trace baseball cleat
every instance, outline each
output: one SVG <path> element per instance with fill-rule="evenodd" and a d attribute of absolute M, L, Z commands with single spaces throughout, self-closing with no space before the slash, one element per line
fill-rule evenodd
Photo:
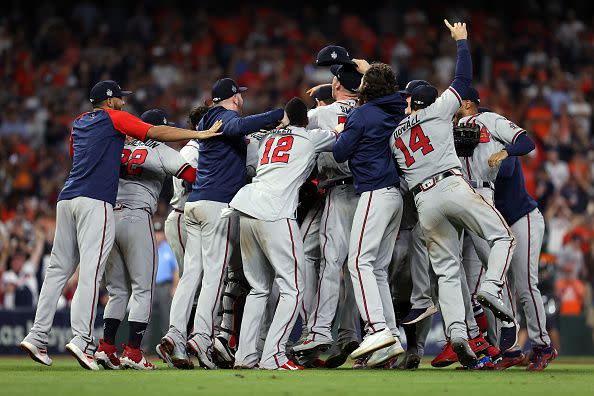
<path fill-rule="evenodd" d="M 419 366 L 421 361 L 421 357 L 418 354 L 414 353 L 407 354 L 409 353 L 407 353 L 403 360 L 396 366 L 397 369 L 406 370 L 414 370 L 418 369 Z"/>
<path fill-rule="evenodd" d="M 324 367 L 327 368 L 337 368 L 343 365 L 346 361 L 349 356 L 354 350 L 358 348 L 359 344 L 357 341 L 349 341 L 341 347 L 340 351 L 336 354 L 329 356 L 326 361 Z"/>
<path fill-rule="evenodd" d="M 95 371 L 100 370 L 92 354 L 85 353 L 73 343 L 68 343 L 65 348 L 71 353 L 73 357 L 75 357 L 81 366 L 86 369 Z"/>
<path fill-rule="evenodd" d="M 186 346 L 189 353 L 193 355 L 198 359 L 200 366 L 206 369 L 217 369 L 217 367 L 211 358 L 212 352 L 207 350 L 203 351 L 196 341 L 190 338 Z"/>
<path fill-rule="evenodd" d="M 383 365 L 387 362 L 405 352 L 404 351 L 398 338 L 396 338 L 396 343 L 384 348 L 377 350 L 371 354 L 367 362 L 367 367 L 375 367 Z"/>
<path fill-rule="evenodd" d="M 486 354 L 481 354 L 481 355 L 477 357 L 477 363 L 473 366 L 462 366 L 456 367 L 456 370 L 492 370 L 494 369 L 494 365 L 489 356 L 485 355 Z"/>
<path fill-rule="evenodd" d="M 154 370 L 157 368 L 154 364 L 147 360 L 144 354 L 140 348 L 132 348 L 126 345 L 120 359 L 122 368 L 130 368 L 138 370 Z"/>
<path fill-rule="evenodd" d="M 296 364 L 293 361 L 289 360 L 289 361 L 276 369 L 276 370 L 283 371 L 293 371 L 304 370 L 304 367 Z"/>
<path fill-rule="evenodd" d="M 215 337 L 213 347 L 214 351 L 213 355 L 213 359 L 216 359 L 217 366 L 227 368 L 232 368 L 235 358 L 235 350 L 229 346 L 228 342 L 225 338 L 221 337 Z"/>
<path fill-rule="evenodd" d="M 495 364 L 495 370 L 504 370 L 508 368 L 514 366 L 519 365 L 525 360 L 525 355 L 519 350 L 515 351 L 510 351 L 504 352 L 500 361 Z"/>
<path fill-rule="evenodd" d="M 508 322 L 514 322 L 515 320 L 513 313 L 510 308 L 507 307 L 500 298 L 483 291 L 479 291 L 476 297 L 476 301 L 480 303 L 484 307 L 490 309 L 497 318 L 503 321 Z"/>
<path fill-rule="evenodd" d="M 369 356 L 365 356 L 357 359 L 353 362 L 352 369 L 367 369 L 367 360 Z"/>
<path fill-rule="evenodd" d="M 95 353 L 95 359 L 97 363 L 107 370 L 118 370 L 121 368 L 121 364 L 120 360 L 117 355 L 119 351 L 117 347 L 114 345 L 109 344 L 102 339 L 100 339 L 99 342 L 100 343 L 99 347 Z"/>
<path fill-rule="evenodd" d="M 364 356 L 368 355 L 377 350 L 394 344 L 396 340 L 388 328 L 382 330 L 374 333 L 365 337 L 358 348 L 350 354 L 351 359 L 357 359 Z"/>
<path fill-rule="evenodd" d="M 527 368 L 528 371 L 541 371 L 545 369 L 548 365 L 551 362 L 559 355 L 555 348 L 551 346 L 543 347 L 537 347 L 539 346 L 533 348 L 533 354 L 530 363 Z"/>
<path fill-rule="evenodd" d="M 175 366 L 169 354 L 168 354 L 164 352 L 166 351 L 162 350 L 162 346 L 160 344 L 156 346 L 156 352 L 159 358 L 170 368 L 175 368 Z"/>
<path fill-rule="evenodd" d="M 444 346 L 443 350 L 431 361 L 431 366 L 439 368 L 446 367 L 458 361 L 458 357 L 454 351 L 452 345 L 449 340 Z"/>
<path fill-rule="evenodd" d="M 477 365 L 478 361 L 477 357 L 470 347 L 467 340 L 458 336 L 457 338 L 452 338 L 451 341 L 452 349 L 456 354 L 460 363 L 464 366 L 469 367 L 473 367 Z"/>
<path fill-rule="evenodd" d="M 410 311 L 403 320 L 403 325 L 407 325 L 416 323 L 428 317 L 433 315 L 439 311 L 436 306 L 430 306 L 432 307 L 417 309 L 411 309 Z"/>
<path fill-rule="evenodd" d="M 31 358 L 33 360 L 44 365 L 48 366 L 52 366 L 52 359 L 48 356 L 46 347 L 38 347 L 26 341 L 22 341 L 20 344 L 20 348 L 27 352 Z"/>
<path fill-rule="evenodd" d="M 499 344 L 499 349 L 504 352 L 514 349 L 518 344 L 518 335 L 519 327 L 515 321 L 513 327 L 501 327 L 500 339 Z"/>
<path fill-rule="evenodd" d="M 295 353 L 306 353 L 316 351 L 325 352 L 331 347 L 332 341 L 318 341 L 311 339 L 306 339 L 303 343 L 293 346 L 292 351 Z"/>
<path fill-rule="evenodd" d="M 176 369 L 193 369 L 194 365 L 185 351 L 183 353 L 179 353 L 179 348 L 176 348 L 174 341 L 170 338 L 166 336 L 162 338 L 160 343 L 157 347 L 157 354 L 169 365 L 169 361 Z"/>

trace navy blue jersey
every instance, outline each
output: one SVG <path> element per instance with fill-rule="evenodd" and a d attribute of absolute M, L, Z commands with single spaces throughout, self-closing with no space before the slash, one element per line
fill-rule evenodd
<path fill-rule="evenodd" d="M 528 193 L 526 189 L 522 168 L 518 157 L 512 156 L 504 160 L 501 165 L 495 183 L 495 205 L 510 226 L 537 207 L 537 203 Z"/>
<path fill-rule="evenodd" d="M 207 130 L 218 120 L 223 120 L 223 125 L 219 131 L 224 135 L 200 142 L 197 173 L 196 181 L 188 198 L 189 202 L 204 200 L 229 203 L 240 188 L 244 186 L 246 179 L 246 154 L 247 148 L 245 135 L 256 132 L 269 125 L 278 123 L 284 116 L 284 109 L 278 109 L 264 113 L 241 118 L 237 112 L 218 106 L 210 109 L 199 123 L 198 130 Z"/>
<path fill-rule="evenodd" d="M 353 175 L 354 187 L 357 193 L 380 189 L 399 183 L 399 177 L 389 144 L 392 133 L 404 117 L 404 112 L 407 106 L 406 102 L 399 93 L 375 99 L 355 108 L 348 114 L 343 132 L 339 136 L 333 150 L 334 157 L 338 163 L 349 161 L 349 166 Z"/>
<path fill-rule="evenodd" d="M 73 161 L 70 173 L 57 200 L 67 200 L 82 196 L 115 204 L 118 189 L 119 173 L 125 134 L 144 141 L 148 130 L 153 126 L 126 112 L 114 110 L 96 110 L 91 112 L 84 113 L 74 120 L 70 140 L 70 151 Z"/>

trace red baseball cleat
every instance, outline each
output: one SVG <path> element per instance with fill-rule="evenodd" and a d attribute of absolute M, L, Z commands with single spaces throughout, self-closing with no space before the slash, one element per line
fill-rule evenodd
<path fill-rule="evenodd" d="M 284 371 L 291 371 L 304 370 L 304 367 L 296 364 L 293 361 L 289 360 L 289 361 L 278 368 L 277 369 L 277 370 Z"/>
<path fill-rule="evenodd" d="M 485 340 L 483 336 L 479 335 L 478 337 L 469 340 L 469 345 L 475 354 L 484 353 L 484 351 L 488 349 L 490 346 L 489 342 Z"/>
<path fill-rule="evenodd" d="M 446 367 L 458 361 L 458 356 L 454 351 L 449 340 L 444 347 L 441 353 L 434 358 L 430 364 L 434 367 Z"/>
<path fill-rule="evenodd" d="M 121 368 L 121 364 L 120 360 L 117 355 L 119 352 L 118 348 L 115 345 L 109 344 L 102 339 L 99 339 L 99 347 L 95 353 L 95 361 L 102 366 L 107 370 L 118 370 Z"/>
<path fill-rule="evenodd" d="M 152 370 L 156 369 L 155 365 L 148 361 L 144 355 L 141 349 L 137 348 L 132 348 L 125 344 L 124 350 L 120 359 L 123 368 L 132 368 L 138 370 Z"/>
<path fill-rule="evenodd" d="M 519 351 L 512 351 L 504 352 L 502 357 L 500 361 L 495 364 L 495 370 L 504 370 L 508 368 L 521 364 L 524 360 L 525 356 L 522 352 L 518 350 Z"/>
<path fill-rule="evenodd" d="M 527 368 L 528 371 L 541 371 L 545 369 L 551 361 L 552 362 L 558 355 L 558 354 L 555 348 L 551 346 L 545 347 L 533 347 L 533 355 L 530 363 Z"/>

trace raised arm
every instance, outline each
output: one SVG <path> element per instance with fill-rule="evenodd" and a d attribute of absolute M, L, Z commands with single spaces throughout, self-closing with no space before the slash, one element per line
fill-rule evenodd
<path fill-rule="evenodd" d="M 223 123 L 219 120 L 214 123 L 212 127 L 205 131 L 196 131 L 178 128 L 164 125 L 154 126 L 149 129 L 146 136 L 152 139 L 164 142 L 197 139 L 201 140 L 206 139 L 222 135 L 216 131 L 218 131 Z"/>
<path fill-rule="evenodd" d="M 469 49 L 467 43 L 467 35 L 466 24 L 458 22 L 452 25 L 446 20 L 443 21 L 448 28 L 457 45 L 457 59 L 454 79 L 451 86 L 461 97 L 461 99 L 466 97 L 468 87 L 472 84 L 472 62 Z"/>

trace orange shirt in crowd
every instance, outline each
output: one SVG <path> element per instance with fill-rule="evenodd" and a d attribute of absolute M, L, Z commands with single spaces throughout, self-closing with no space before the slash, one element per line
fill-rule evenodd
<path fill-rule="evenodd" d="M 557 281 L 557 290 L 561 301 L 560 314 L 572 316 L 580 315 L 582 312 L 582 306 L 585 290 L 583 282 L 577 279 L 561 279 Z"/>
<path fill-rule="evenodd" d="M 526 116 L 526 121 L 530 123 L 532 132 L 536 134 L 541 140 L 545 140 L 549 134 L 550 130 L 550 125 L 553 119 L 553 115 L 551 109 L 547 106 L 541 106 L 537 105 L 532 107 L 527 111 Z"/>

